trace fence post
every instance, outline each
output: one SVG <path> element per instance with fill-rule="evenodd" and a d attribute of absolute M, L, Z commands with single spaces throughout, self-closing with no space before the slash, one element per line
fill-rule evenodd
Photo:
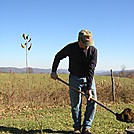
<path fill-rule="evenodd" d="M 111 75 L 112 87 L 112 94 L 113 102 L 115 102 L 115 84 L 114 83 L 113 72 L 111 68 L 110 72 L 111 70 Z"/>

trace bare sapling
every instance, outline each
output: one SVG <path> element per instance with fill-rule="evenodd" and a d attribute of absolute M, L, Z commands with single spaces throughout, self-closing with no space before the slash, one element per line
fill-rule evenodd
<path fill-rule="evenodd" d="M 28 51 L 30 51 L 32 47 L 32 44 L 31 39 L 32 41 L 31 37 L 28 36 L 30 35 L 23 34 L 22 36 L 25 42 L 23 43 L 25 44 L 21 44 L 21 47 L 26 50 L 26 71 L 27 77 L 28 87 L 29 95 L 29 99 L 31 106 L 33 114 L 35 118 L 35 119 L 40 127 L 41 131 L 41 134 L 43 133 L 42 128 L 43 128 L 42 123 L 42 121 L 43 117 L 41 120 L 41 124 L 39 121 L 34 110 L 32 106 L 32 100 L 33 100 L 30 92 L 29 79 L 29 74 L 28 59 Z"/>

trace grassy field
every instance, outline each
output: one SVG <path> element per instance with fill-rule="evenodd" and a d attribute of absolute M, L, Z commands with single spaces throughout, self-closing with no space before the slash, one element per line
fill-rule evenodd
<path fill-rule="evenodd" d="M 48 74 L 29 74 L 29 87 L 28 85 L 27 74 L 0 74 L 0 133 L 4 134 L 5 133 L 22 134 L 29 133 L 34 134 L 41 133 L 72 133 L 73 129 L 73 122 L 71 117 L 70 100 L 69 101 L 68 87 L 58 81 L 55 81 L 50 78 Z M 107 76 L 95 76 L 97 91 L 98 99 L 117 113 L 121 113 L 124 109 L 128 107 L 134 110 L 134 79 L 123 78 L 115 77 L 114 79 L 115 83 L 116 97 L 115 103 L 112 102 L 112 93 L 111 78 Z M 117 121 L 114 115 L 97 105 L 97 110 L 93 124 L 91 130 L 93 134 L 123 134 L 126 128 L 133 128 L 134 124 L 130 123 L 126 123 Z M 63 74 L 58 76 L 67 82 L 68 82 L 68 74 Z M 83 102 L 82 117 L 84 117 L 85 105 L 84 101 Z M 83 100 L 85 100 L 84 96 Z"/>

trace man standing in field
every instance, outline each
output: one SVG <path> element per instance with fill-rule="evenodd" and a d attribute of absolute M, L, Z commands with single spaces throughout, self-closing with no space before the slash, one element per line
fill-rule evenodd
<path fill-rule="evenodd" d="M 97 99 L 96 88 L 94 78 L 94 71 L 96 66 L 97 60 L 97 50 L 94 46 L 94 42 L 92 38 L 92 33 L 88 30 L 81 30 L 79 33 L 78 37 L 78 41 L 76 42 L 71 43 L 66 46 L 55 55 L 55 57 L 52 68 L 51 77 L 52 78 L 56 80 L 57 77 L 58 79 L 58 76 L 56 72 L 60 61 L 61 60 L 64 58 L 69 57 L 69 67 L 68 71 L 70 72 L 69 77 L 69 85 L 73 86 L 74 87 L 81 91 L 81 90 L 85 92 L 86 93 L 88 97 L 86 109 L 84 116 L 83 126 L 82 133 L 87 134 L 91 134 L 90 131 L 91 125 L 93 121 L 95 114 L 96 108 L 96 104 L 91 100 L 90 99 L 92 97 L 96 99 Z M 74 126 L 74 134 L 81 134 L 81 105 L 82 101 L 81 97 L 81 93 L 79 93 L 70 88 L 69 91 L 71 103 L 72 118 L 73 118 L 74 123 L 73 128 Z M 86 82 L 88 84 L 82 84 Z"/>

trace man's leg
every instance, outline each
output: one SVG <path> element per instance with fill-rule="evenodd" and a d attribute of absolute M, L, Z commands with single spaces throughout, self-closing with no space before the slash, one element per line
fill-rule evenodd
<path fill-rule="evenodd" d="M 85 113 L 84 118 L 83 125 L 83 129 L 87 128 L 88 129 L 92 128 L 91 127 L 91 125 L 93 121 L 95 115 L 96 109 L 96 103 L 91 100 L 88 101 L 87 99 L 87 104 Z M 92 97 L 96 99 L 97 99 L 96 88 L 94 79 L 93 79 L 91 88 L 92 92 Z"/>
<path fill-rule="evenodd" d="M 81 94 L 76 91 L 72 90 L 74 89 L 69 89 L 69 91 L 71 103 L 72 119 L 73 117 L 74 124 L 73 126 L 75 130 L 80 130 L 81 128 Z M 79 84 L 80 80 L 79 77 L 73 76 L 75 75 L 70 75 L 69 78 L 69 84 L 74 87 L 78 89 L 79 90 L 81 90 L 81 87 L 80 89 Z"/>

